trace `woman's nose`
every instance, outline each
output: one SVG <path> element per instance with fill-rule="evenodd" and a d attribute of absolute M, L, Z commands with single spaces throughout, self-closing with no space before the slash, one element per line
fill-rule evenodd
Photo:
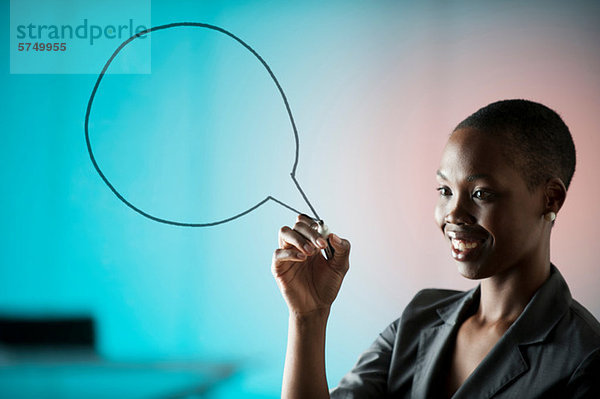
<path fill-rule="evenodd" d="M 444 220 L 447 223 L 458 225 L 467 224 L 471 224 L 475 223 L 475 218 L 470 211 L 469 204 L 466 204 L 464 200 L 460 198 L 455 198 L 447 204 L 446 214 Z"/>

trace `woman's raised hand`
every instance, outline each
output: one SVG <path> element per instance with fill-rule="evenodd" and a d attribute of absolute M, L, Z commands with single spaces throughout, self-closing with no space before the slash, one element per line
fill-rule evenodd
<path fill-rule="evenodd" d="M 279 248 L 273 253 L 272 272 L 282 293 L 290 311 L 298 315 L 304 315 L 321 310 L 328 310 L 337 295 L 344 277 L 349 267 L 350 242 L 330 233 L 329 240 L 335 251 L 333 258 L 328 260 L 322 255 L 320 250 L 326 248 L 328 242 L 317 233 L 317 222 L 305 215 L 299 215 L 293 228 L 286 226 L 282 227 L 279 232 Z"/>

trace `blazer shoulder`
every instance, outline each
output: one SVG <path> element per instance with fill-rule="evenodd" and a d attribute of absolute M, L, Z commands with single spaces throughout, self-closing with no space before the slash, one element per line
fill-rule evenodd
<path fill-rule="evenodd" d="M 585 307 L 575 300 L 573 300 L 571 304 L 570 309 L 573 315 L 575 320 L 586 332 L 590 336 L 594 338 L 597 345 L 600 345 L 600 323 Z"/>
<path fill-rule="evenodd" d="M 468 291 L 462 291 L 445 289 L 427 288 L 421 290 L 414 296 L 409 305 L 424 306 L 432 305 L 437 307 L 438 306 L 443 305 L 458 299 L 462 297 L 468 293 Z"/>
<path fill-rule="evenodd" d="M 416 294 L 406 307 L 404 312 L 403 319 L 411 315 L 427 313 L 431 313 L 435 314 L 438 308 L 446 306 L 459 300 L 469 293 L 469 291 L 463 291 L 427 288 L 428 289 L 423 289 Z"/>

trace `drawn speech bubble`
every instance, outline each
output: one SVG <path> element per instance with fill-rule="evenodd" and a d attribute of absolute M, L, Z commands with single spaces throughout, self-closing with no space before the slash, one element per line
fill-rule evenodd
<path fill-rule="evenodd" d="M 296 178 L 299 150 L 299 138 L 297 129 L 288 100 L 280 84 L 268 64 L 254 49 L 234 34 L 218 26 L 203 23 L 191 22 L 179 22 L 152 27 L 137 33 L 126 40 L 117 48 L 105 64 L 95 83 L 89 99 L 85 116 L 85 135 L 88 153 L 95 169 L 104 182 L 117 197 L 121 201 L 130 208 L 145 217 L 154 221 L 171 225 L 189 227 L 205 227 L 214 226 L 235 220 L 255 210 L 268 201 L 273 201 L 294 212 L 301 213 L 296 209 L 270 195 L 245 210 L 234 215 L 217 221 L 202 223 L 193 223 L 168 219 L 155 216 L 135 205 L 124 197 L 109 180 L 96 161 L 90 140 L 89 121 L 93 103 L 101 82 L 109 67 L 115 58 L 129 43 L 150 33 L 180 27 L 208 29 L 223 34 L 239 43 L 259 61 L 275 84 L 283 102 L 293 130 L 295 145 L 295 157 L 290 176 L 300 194 L 314 215 L 315 220 L 321 220 L 304 192 Z"/>

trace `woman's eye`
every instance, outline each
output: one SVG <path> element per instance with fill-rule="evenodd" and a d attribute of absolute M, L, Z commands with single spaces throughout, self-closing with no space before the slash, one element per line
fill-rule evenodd
<path fill-rule="evenodd" d="M 487 200 L 491 199 L 494 195 L 491 192 L 483 190 L 477 190 L 473 193 L 473 197 L 480 200 Z"/>
<path fill-rule="evenodd" d="M 437 190 L 440 194 L 440 196 L 448 196 L 452 194 L 449 188 L 447 187 L 438 187 Z"/>

